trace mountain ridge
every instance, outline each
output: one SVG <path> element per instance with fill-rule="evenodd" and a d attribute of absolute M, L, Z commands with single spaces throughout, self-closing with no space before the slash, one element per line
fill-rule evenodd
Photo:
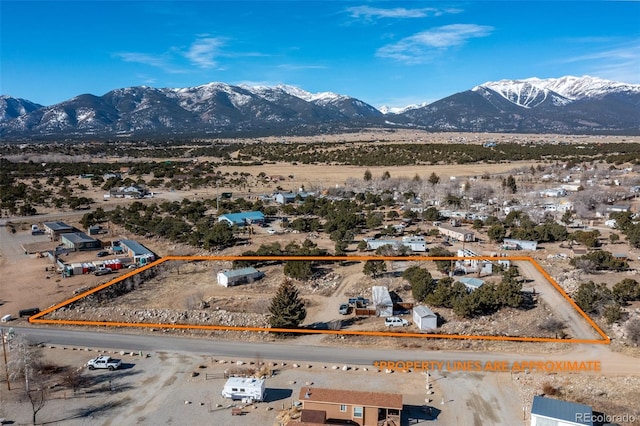
<path fill-rule="evenodd" d="M 291 85 L 263 86 L 234 85 L 218 82 L 183 88 L 157 88 L 141 86 L 114 89 L 101 96 L 84 94 L 50 106 L 43 106 L 23 99 L 0 96 L 0 136 L 6 140 L 23 140 L 49 138 L 113 137 L 139 135 L 159 136 L 237 133 L 289 134 L 355 130 L 362 127 L 404 127 L 440 131 L 555 133 L 597 133 L 640 134 L 640 85 L 621 83 L 588 76 L 544 79 L 534 78 L 488 82 L 428 104 L 411 105 L 400 109 L 384 107 L 380 110 L 356 98 L 331 92 L 312 93 Z"/>

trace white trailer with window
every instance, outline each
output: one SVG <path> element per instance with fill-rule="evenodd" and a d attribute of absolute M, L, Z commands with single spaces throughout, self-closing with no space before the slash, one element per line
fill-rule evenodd
<path fill-rule="evenodd" d="M 239 377 L 232 377 L 227 380 L 221 393 L 223 397 L 234 400 L 263 401 L 265 394 L 265 380 L 263 379 Z"/>

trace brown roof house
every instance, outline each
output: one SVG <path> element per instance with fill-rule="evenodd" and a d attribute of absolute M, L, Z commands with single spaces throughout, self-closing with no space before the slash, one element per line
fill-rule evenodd
<path fill-rule="evenodd" d="M 399 426 L 403 404 L 402 395 L 386 393 L 343 390 L 323 388 L 303 387 L 300 392 L 299 398 L 302 403 L 302 413 L 299 421 L 289 422 L 288 426 L 299 425 L 334 424 L 343 421 L 348 424 L 363 426 L 377 426 L 381 425 L 392 426 Z"/>

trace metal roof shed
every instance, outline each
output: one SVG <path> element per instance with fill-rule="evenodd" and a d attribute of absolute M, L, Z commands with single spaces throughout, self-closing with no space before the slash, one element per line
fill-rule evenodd
<path fill-rule="evenodd" d="M 426 331 L 435 330 L 437 327 L 437 315 L 433 312 L 427 307 L 422 305 L 418 305 L 413 307 L 413 321 L 418 327 L 420 331 Z"/>
<path fill-rule="evenodd" d="M 545 426 L 549 425 L 568 426 L 593 426 L 593 415 L 592 408 L 586 405 L 539 396 L 534 396 L 531 411 L 531 426 Z"/>

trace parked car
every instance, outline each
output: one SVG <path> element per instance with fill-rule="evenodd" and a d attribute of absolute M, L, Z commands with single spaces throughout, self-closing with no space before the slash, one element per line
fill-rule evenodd
<path fill-rule="evenodd" d="M 111 358 L 110 356 L 99 356 L 96 358 L 92 359 L 87 362 L 87 366 L 90 370 L 99 369 L 107 369 L 112 371 L 118 369 L 121 365 L 121 360 Z"/>
<path fill-rule="evenodd" d="M 354 298 L 349 298 L 348 303 L 350 306 L 361 307 L 365 307 L 369 305 L 369 300 L 363 297 L 356 297 Z"/>
<path fill-rule="evenodd" d="M 107 251 L 100 251 L 95 255 L 98 257 L 104 257 L 109 255 L 109 252 Z"/>
<path fill-rule="evenodd" d="M 112 271 L 111 269 L 107 268 L 98 268 L 94 273 L 94 275 L 99 276 L 110 274 Z"/>
<path fill-rule="evenodd" d="M 339 306 L 339 314 L 343 315 L 347 315 L 349 312 L 349 305 L 345 303 L 344 303 Z"/>
<path fill-rule="evenodd" d="M 385 326 L 390 327 L 401 327 L 408 326 L 409 324 L 407 320 L 396 317 L 389 317 L 385 319 Z"/>

